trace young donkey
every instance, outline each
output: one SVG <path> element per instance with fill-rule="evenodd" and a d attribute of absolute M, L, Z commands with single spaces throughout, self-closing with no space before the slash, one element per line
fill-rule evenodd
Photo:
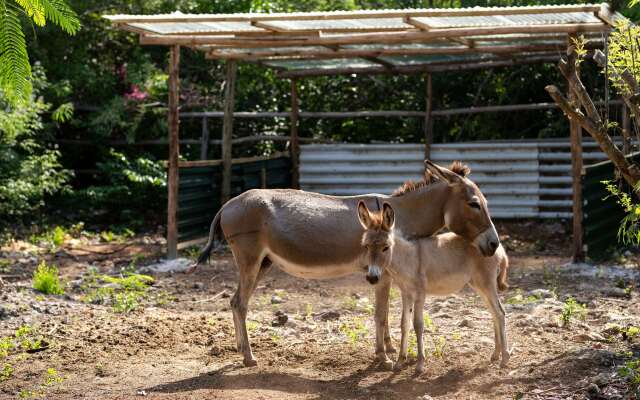
<path fill-rule="evenodd" d="M 368 276 L 387 272 L 401 289 L 403 304 L 401 328 L 401 344 L 396 368 L 400 367 L 406 362 L 410 319 L 413 312 L 413 324 L 417 339 L 417 364 L 416 371 L 420 374 L 424 369 L 423 328 L 423 308 L 426 295 L 448 295 L 458 291 L 468 284 L 482 297 L 488 306 L 493 317 L 495 340 L 495 349 L 490 360 L 495 361 L 502 355 L 501 366 L 506 366 L 510 356 L 507 346 L 505 327 L 505 313 L 498 296 L 498 289 L 503 290 L 507 289 L 506 276 L 509 260 L 501 245 L 492 257 L 484 257 L 473 243 L 453 233 L 440 234 L 433 237 L 410 240 L 394 235 L 394 211 L 391 205 L 385 202 L 381 211 L 371 213 L 364 202 L 359 202 L 358 207 L 359 220 L 365 230 L 361 241 L 366 250 L 368 265 Z M 377 331 L 382 330 L 381 326 L 376 326 Z M 381 361 L 390 363 L 390 359 Z"/>

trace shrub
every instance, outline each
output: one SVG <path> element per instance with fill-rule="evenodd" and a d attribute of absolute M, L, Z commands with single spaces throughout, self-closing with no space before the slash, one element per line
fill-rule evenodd
<path fill-rule="evenodd" d="M 32 287 L 36 290 L 44 294 L 53 294 L 57 295 L 64 294 L 64 288 L 60 281 L 59 274 L 57 267 L 54 265 L 49 266 L 43 261 L 34 272 Z"/>
<path fill-rule="evenodd" d="M 577 318 L 583 320 L 586 318 L 587 311 L 587 307 L 583 304 L 579 303 L 572 297 L 568 297 L 564 305 L 563 310 L 560 317 L 563 326 L 568 326 L 573 318 Z"/>

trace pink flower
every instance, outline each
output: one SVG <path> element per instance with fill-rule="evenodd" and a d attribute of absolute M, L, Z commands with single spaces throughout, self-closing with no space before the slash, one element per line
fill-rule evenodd
<path fill-rule="evenodd" d="M 141 91 L 137 85 L 131 85 L 131 90 L 129 93 L 125 94 L 125 97 L 130 100 L 139 101 L 145 100 L 148 96 L 148 93 L 146 92 Z"/>

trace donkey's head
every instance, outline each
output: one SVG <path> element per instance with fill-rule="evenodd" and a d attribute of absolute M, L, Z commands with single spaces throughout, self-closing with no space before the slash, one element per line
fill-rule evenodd
<path fill-rule="evenodd" d="M 467 166 L 459 162 L 454 162 L 450 169 L 441 167 L 428 160 L 425 163 L 429 172 L 449 184 L 449 196 L 444 207 L 444 222 L 448 229 L 472 242 L 481 252 L 485 256 L 492 256 L 500 244 L 499 237 L 491 220 L 486 199 L 476 184 L 466 177 L 471 172 Z"/>
<path fill-rule="evenodd" d="M 366 250 L 366 262 L 368 266 L 366 278 L 371 284 L 377 283 L 381 276 L 383 271 L 390 265 L 392 257 L 394 244 L 393 227 L 395 220 L 394 212 L 391 206 L 385 202 L 381 212 L 371 213 L 364 202 L 360 201 L 358 205 L 358 214 L 359 220 L 365 230 L 362 239 L 362 245 Z"/>

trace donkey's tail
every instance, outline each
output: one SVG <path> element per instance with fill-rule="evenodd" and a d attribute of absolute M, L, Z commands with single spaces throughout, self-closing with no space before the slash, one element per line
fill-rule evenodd
<path fill-rule="evenodd" d="M 509 266 L 509 260 L 507 255 L 504 252 L 501 258 L 499 268 L 500 266 L 500 270 L 497 279 L 497 285 L 499 291 L 506 291 L 509 287 L 507 280 L 507 274 Z"/>
<path fill-rule="evenodd" d="M 223 207 L 217 213 L 214 218 L 211 224 L 209 234 L 208 241 L 206 245 L 202 250 L 196 262 L 187 272 L 188 273 L 192 272 L 201 264 L 208 260 L 212 251 L 219 246 L 220 242 L 220 238 L 223 232 L 222 231 L 220 223 Z"/>

